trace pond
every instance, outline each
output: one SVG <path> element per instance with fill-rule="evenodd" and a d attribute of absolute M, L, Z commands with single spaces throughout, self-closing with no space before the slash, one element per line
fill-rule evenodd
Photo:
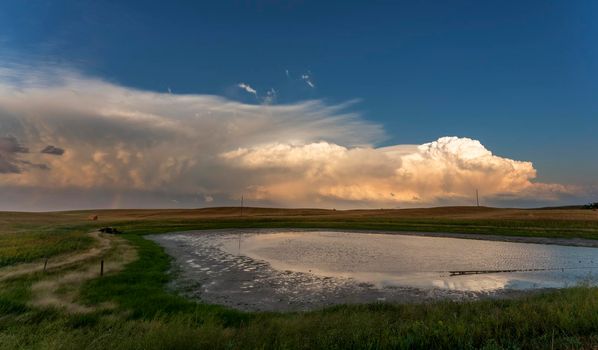
<path fill-rule="evenodd" d="M 466 299 L 517 294 L 527 290 L 573 286 L 581 283 L 594 284 L 598 275 L 598 248 L 469 239 L 398 234 L 328 231 L 284 230 L 227 230 L 229 231 L 189 232 L 155 236 L 152 239 L 163 245 L 169 254 L 175 257 L 175 266 L 179 272 L 176 282 L 191 297 L 250 310 L 300 310 L 340 303 L 385 301 L 404 302 L 433 300 L 441 298 Z"/>

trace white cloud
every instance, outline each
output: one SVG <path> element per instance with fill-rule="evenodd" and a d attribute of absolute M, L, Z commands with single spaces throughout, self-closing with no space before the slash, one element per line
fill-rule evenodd
<path fill-rule="evenodd" d="M 411 203 L 431 204 L 447 198 L 457 201 L 471 200 L 474 189 L 480 189 L 485 196 L 515 196 L 533 192 L 544 199 L 550 199 L 557 193 L 569 193 L 571 189 L 561 185 L 538 184 L 531 181 L 536 177 L 536 172 L 531 163 L 512 160 L 494 155 L 476 140 L 454 137 L 445 137 L 419 146 L 403 145 L 382 148 L 362 147 L 345 147 L 325 142 L 293 145 L 279 143 L 239 149 L 224 153 L 220 156 L 239 168 L 261 173 L 263 181 L 254 187 L 254 196 L 258 198 L 282 198 L 289 201 L 309 202 L 316 198 L 320 200 L 334 199 L 375 203 L 400 203 L 404 205 Z"/>
<path fill-rule="evenodd" d="M 380 126 L 361 120 L 358 115 L 346 111 L 347 105 L 329 106 L 320 101 L 310 101 L 288 105 L 253 105 L 240 103 L 214 96 L 155 93 L 128 88 L 71 73 L 29 77 L 27 71 L 5 71 L 6 80 L 0 74 L 0 136 L 5 140 L 0 160 L 7 170 L 0 175 L 0 192 L 29 205 L 36 202 L 52 203 L 47 194 L 76 206 L 75 193 L 86 191 L 113 205 L 148 205 L 148 198 L 159 207 L 158 197 L 168 204 L 174 197 L 182 206 L 187 195 L 195 201 L 198 193 L 211 193 L 203 197 L 206 203 L 218 204 L 219 200 L 236 198 L 242 193 L 252 200 L 273 205 L 300 206 L 392 206 L 427 205 L 449 200 L 457 203 L 470 198 L 476 187 L 487 198 L 557 198 L 572 191 L 571 187 L 533 182 L 536 172 L 531 163 L 512 160 L 494 155 L 477 141 L 465 138 L 443 138 L 421 145 L 399 145 L 381 148 L 373 147 L 385 136 Z M 14 154 L 16 139 L 20 149 L 42 150 L 49 145 L 60 145 L 62 156 L 33 152 Z"/>
<path fill-rule="evenodd" d="M 302 75 L 301 78 L 310 88 L 315 88 L 315 83 L 314 85 L 313 79 L 310 72 L 309 74 L 309 72 Z"/>
<path fill-rule="evenodd" d="M 248 93 L 253 94 L 257 99 L 257 91 L 248 84 L 244 83 L 240 83 L 236 86 L 242 89 Z"/>

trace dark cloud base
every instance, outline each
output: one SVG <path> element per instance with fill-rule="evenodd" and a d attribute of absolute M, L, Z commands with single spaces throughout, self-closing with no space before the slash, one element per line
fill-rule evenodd
<path fill-rule="evenodd" d="M 49 168 L 46 164 L 36 163 L 22 159 L 22 155 L 29 154 L 30 152 L 28 147 L 23 146 L 17 138 L 11 135 L 0 137 L 0 174 L 19 174 L 28 169 L 32 168 L 45 170 L 49 170 Z M 64 149 L 50 145 L 49 145 L 40 151 L 39 153 L 60 156 L 64 154 Z"/>
<path fill-rule="evenodd" d="M 16 137 L 10 135 L 6 136 L 0 137 L 0 174 L 3 173 L 5 174 L 10 173 L 21 173 L 21 165 L 25 165 L 22 160 L 19 159 L 19 154 L 29 153 L 29 149 L 20 144 Z"/>
<path fill-rule="evenodd" d="M 50 145 L 48 145 L 43 149 L 39 152 L 44 154 L 59 155 L 63 155 L 65 151 L 64 150 L 64 149 Z"/>

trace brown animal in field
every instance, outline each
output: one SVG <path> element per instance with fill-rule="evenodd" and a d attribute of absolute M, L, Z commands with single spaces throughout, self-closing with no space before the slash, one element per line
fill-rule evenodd
<path fill-rule="evenodd" d="M 88 218 L 93 221 L 97 221 L 98 219 L 98 215 L 92 215 Z"/>

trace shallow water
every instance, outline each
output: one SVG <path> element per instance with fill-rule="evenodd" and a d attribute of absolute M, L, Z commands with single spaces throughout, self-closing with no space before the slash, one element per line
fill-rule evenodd
<path fill-rule="evenodd" d="M 461 300 L 485 297 L 506 297 L 518 295 L 523 291 L 572 286 L 581 283 L 595 284 L 598 279 L 598 248 L 568 246 L 393 234 L 304 230 L 215 230 L 177 233 L 149 236 L 175 258 L 173 266 L 176 272 L 173 286 L 186 296 L 246 310 L 307 310 L 335 304 L 378 302 L 418 302 L 442 299 Z"/>
<path fill-rule="evenodd" d="M 363 282 L 372 283 L 378 287 L 399 286 L 422 288 L 441 288 L 468 291 L 489 291 L 500 289 L 558 288 L 595 281 L 598 274 L 598 249 L 594 248 L 539 244 L 504 242 L 453 238 L 412 236 L 408 235 L 338 232 L 281 232 L 244 235 L 239 238 L 223 237 L 223 249 L 232 254 L 244 255 L 254 259 L 268 262 L 274 269 L 296 271 L 324 276 L 350 278 Z"/>

